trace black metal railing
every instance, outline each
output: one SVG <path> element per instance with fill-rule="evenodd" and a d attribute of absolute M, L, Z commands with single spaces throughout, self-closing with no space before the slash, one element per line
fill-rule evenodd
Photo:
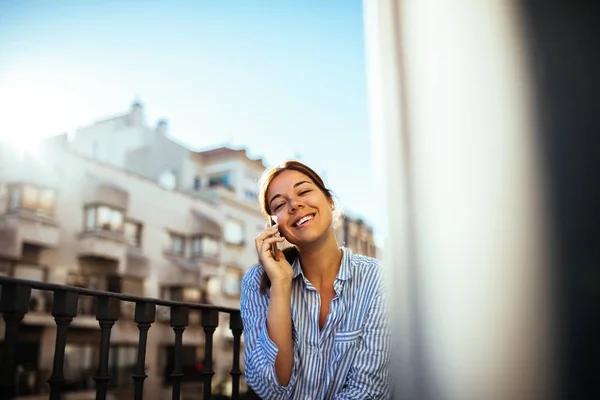
<path fill-rule="evenodd" d="M 232 399 L 240 399 L 240 343 L 243 327 L 239 309 L 185 302 L 163 300 L 43 282 L 18 279 L 0 276 L 0 310 L 5 322 L 5 331 L 0 360 L 0 399 L 11 399 L 15 397 L 16 375 L 16 352 L 20 325 L 25 315 L 30 311 L 31 290 L 35 289 L 53 294 L 51 312 L 56 324 L 56 337 L 52 371 L 47 381 L 49 385 L 49 399 L 54 400 L 60 399 L 67 382 L 64 373 L 65 350 L 69 325 L 78 314 L 78 303 L 80 295 L 94 298 L 95 315 L 100 327 L 100 337 L 98 363 L 94 377 L 96 394 L 96 399 L 106 399 L 111 377 L 109 366 L 109 354 L 111 329 L 121 316 L 121 302 L 135 303 L 134 321 L 137 325 L 139 332 L 137 347 L 137 361 L 132 375 L 135 400 L 143 399 L 144 382 L 146 378 L 146 348 L 149 329 L 155 321 L 157 305 L 170 307 L 170 323 L 175 335 L 173 366 L 169 379 L 172 385 L 172 399 L 180 399 L 182 377 L 182 335 L 189 323 L 190 309 L 201 312 L 201 323 L 205 336 L 205 360 L 201 374 L 203 378 L 203 399 L 211 399 L 212 394 L 213 362 L 213 335 L 219 323 L 219 313 L 229 313 L 230 326 L 233 336 L 233 358 L 230 373 L 232 380 Z"/>

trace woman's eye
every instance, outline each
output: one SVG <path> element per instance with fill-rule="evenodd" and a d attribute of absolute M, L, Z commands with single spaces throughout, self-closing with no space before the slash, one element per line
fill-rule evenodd
<path fill-rule="evenodd" d="M 283 203 L 276 205 L 274 209 L 274 211 L 276 211 L 280 209 L 283 205 Z"/>
<path fill-rule="evenodd" d="M 303 190 L 305 191 L 301 191 L 299 194 L 299 195 L 303 195 L 310 192 L 310 190 Z"/>

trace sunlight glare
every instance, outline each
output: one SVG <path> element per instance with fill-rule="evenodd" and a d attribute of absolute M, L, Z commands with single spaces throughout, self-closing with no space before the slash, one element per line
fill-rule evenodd
<path fill-rule="evenodd" d="M 3 110 L 4 129 L 0 130 L 0 142 L 6 144 L 18 152 L 32 151 L 40 141 L 48 137 L 64 133 L 65 129 L 73 126 L 73 118 L 83 112 L 84 103 L 70 90 L 54 83 L 52 77 L 42 74 L 26 72 L 5 77 L 0 83 L 0 109 Z"/>

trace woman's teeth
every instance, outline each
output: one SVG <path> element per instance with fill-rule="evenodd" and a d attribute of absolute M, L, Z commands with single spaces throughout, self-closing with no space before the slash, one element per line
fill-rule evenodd
<path fill-rule="evenodd" d="M 299 220 L 295 225 L 297 227 L 301 226 L 303 224 L 308 221 L 312 219 L 313 217 L 311 214 L 310 216 L 306 216 Z"/>

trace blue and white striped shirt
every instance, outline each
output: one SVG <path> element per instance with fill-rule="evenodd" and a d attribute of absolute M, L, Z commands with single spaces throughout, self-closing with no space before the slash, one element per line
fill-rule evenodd
<path fill-rule="evenodd" d="M 253 266 L 242 280 L 241 311 L 244 327 L 244 360 L 246 381 L 262 399 L 302 399 L 306 400 L 333 399 L 389 399 L 389 360 L 390 340 L 388 326 L 385 293 L 382 280 L 382 268 L 376 259 L 353 254 L 348 248 L 342 248 L 343 254 L 341 265 L 334 284 L 336 294 L 330 304 L 330 309 L 323 328 L 319 329 L 320 297 L 316 289 L 304 276 L 298 259 L 293 263 L 294 275 L 292 286 L 291 310 L 293 325 L 294 364 L 291 378 L 287 386 L 282 386 L 276 377 L 275 364 L 278 347 L 268 336 L 266 321 L 270 293 L 260 294 L 260 281 L 265 269 L 260 265 Z"/>

